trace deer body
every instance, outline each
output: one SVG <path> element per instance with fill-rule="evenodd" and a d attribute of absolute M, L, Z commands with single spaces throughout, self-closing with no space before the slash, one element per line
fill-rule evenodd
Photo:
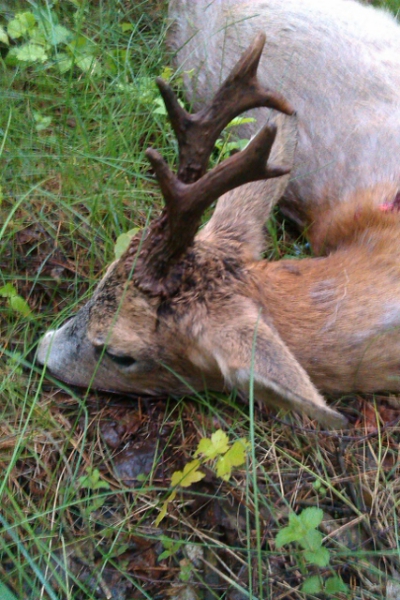
<path fill-rule="evenodd" d="M 48 363 L 50 370 L 71 384 L 88 385 L 88 373 L 93 377 L 93 387 L 152 395 L 181 394 L 206 388 L 223 391 L 230 378 L 228 365 L 225 372 L 224 357 L 216 356 L 216 346 L 221 343 L 240 364 L 251 368 L 248 353 L 256 330 L 265 324 L 268 332 L 273 331 L 273 341 L 260 337 L 260 343 L 271 343 L 270 369 L 278 371 L 277 379 L 282 386 L 290 356 L 294 356 L 318 389 L 334 393 L 355 391 L 400 390 L 400 265 L 397 258 L 400 247 L 398 214 L 389 212 L 384 219 L 384 229 L 359 231 L 359 239 L 350 240 L 335 252 L 326 257 L 274 262 L 249 260 L 236 244 L 225 241 L 223 248 L 201 240 L 197 242 L 190 257 L 191 269 L 187 282 L 173 299 L 160 303 L 156 298 L 151 302 L 137 290 L 131 281 L 127 285 L 124 264 L 116 262 L 91 301 L 72 322 L 68 322 L 52 341 L 53 351 L 46 359 L 49 345 L 43 344 L 41 361 Z M 133 367 L 118 366 L 106 354 L 99 366 L 100 351 L 106 346 L 114 354 L 136 357 Z M 286 385 L 301 393 L 301 384 L 296 379 L 299 369 L 289 370 Z M 282 339 L 287 352 L 285 368 L 279 369 L 280 354 L 275 346 Z M 237 337 L 241 328 L 248 345 Z M 384 240 L 388 242 L 394 253 L 388 253 Z M 205 273 L 209 274 L 199 282 L 194 279 Z M 241 346 L 245 356 L 240 357 Z"/>
<path fill-rule="evenodd" d="M 316 258 L 297 261 L 282 261 L 263 265 L 263 303 L 269 307 L 269 316 L 278 333 L 306 371 L 318 389 L 333 393 L 358 391 L 365 392 L 375 392 L 379 390 L 400 391 L 400 269 L 397 260 L 372 259 L 365 247 L 356 251 L 352 248 L 352 261 L 348 262 L 348 250 L 344 249 L 326 258 L 322 258 L 319 265 Z M 382 291 L 392 289 L 390 295 Z M 382 271 L 383 261 L 386 267 Z M 357 304 L 355 298 L 361 299 Z"/>
<path fill-rule="evenodd" d="M 176 24 L 171 30 L 172 42 L 177 48 L 190 39 L 177 56 L 183 70 L 200 65 L 189 86 L 198 81 L 197 97 L 210 97 L 220 84 L 220 63 L 231 69 L 238 51 L 263 24 L 268 34 L 267 56 L 260 59 L 261 86 L 255 74 L 262 48 L 260 35 L 235 68 L 209 106 L 192 117 L 180 108 L 166 84 L 158 83 L 181 147 L 178 178 L 171 173 L 157 153 L 149 152 L 167 207 L 143 238 L 136 237 L 127 253 L 110 266 L 89 303 L 60 329 L 48 332 L 39 345 L 38 360 L 55 375 L 71 384 L 142 394 L 181 394 L 190 390 L 238 388 L 247 393 L 252 385 L 256 399 L 301 410 L 328 426 L 344 425 L 341 415 L 327 406 L 319 391 L 334 392 L 400 390 L 400 218 L 397 211 L 398 197 L 400 136 L 395 133 L 400 62 L 398 29 L 390 17 L 347 0 L 305 0 L 301 3 L 273 0 L 246 2 L 224 0 L 191 2 L 172 0 L 170 13 Z M 299 223 L 307 225 L 315 248 L 325 257 L 271 263 L 261 260 L 264 243 L 263 224 L 272 207 L 283 196 L 286 209 Z M 269 115 L 276 127 L 266 125 L 247 148 L 204 175 L 208 157 L 221 129 L 240 111 L 255 108 L 259 124 L 246 125 L 247 135 L 265 119 L 265 106 L 279 110 Z M 202 210 L 219 196 L 212 218 L 195 236 Z M 263 86 L 271 83 L 286 94 L 299 115 L 291 116 L 291 103 Z M 201 29 L 201 22 L 208 24 L 208 33 Z M 286 173 L 294 165 L 294 178 Z"/>
<path fill-rule="evenodd" d="M 333 393 L 354 391 L 373 392 L 380 390 L 400 391 L 400 234 L 400 218 L 397 212 L 379 212 L 364 199 L 365 203 L 360 210 L 356 222 L 348 223 L 353 218 L 351 205 L 342 210 L 342 219 L 335 224 L 352 233 L 346 238 L 342 235 L 336 240 L 332 229 L 330 238 L 336 248 L 325 257 L 271 262 L 258 260 L 246 263 L 246 281 L 240 292 L 261 307 L 263 317 L 269 326 L 273 327 L 307 373 L 318 389 Z"/>
<path fill-rule="evenodd" d="M 298 118 L 298 143 L 291 180 L 280 204 L 284 211 L 302 227 L 321 222 L 331 209 L 336 210 L 338 202 L 349 201 L 356 190 L 369 190 L 381 183 L 400 184 L 400 30 L 392 14 L 348 0 L 214 0 L 170 0 L 169 9 L 171 24 L 169 44 L 176 54 L 175 62 L 181 71 L 192 73 L 185 80 L 185 86 L 196 107 L 209 99 L 237 59 L 238 51 L 246 48 L 257 31 L 265 31 L 267 40 L 258 71 L 261 82 L 281 92 L 295 108 Z M 266 119 L 266 109 L 258 109 L 256 122 L 242 126 L 243 137 L 251 137 Z M 313 230 L 309 234 L 313 242 Z"/>

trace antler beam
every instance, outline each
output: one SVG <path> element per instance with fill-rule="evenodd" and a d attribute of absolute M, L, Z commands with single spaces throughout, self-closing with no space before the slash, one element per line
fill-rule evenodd
<path fill-rule="evenodd" d="M 179 163 L 178 178 L 186 183 L 195 181 L 204 174 L 207 168 L 208 162 L 216 141 L 221 132 L 233 118 L 246 111 L 258 107 L 269 107 L 289 115 L 294 114 L 294 109 L 286 99 L 279 93 L 262 86 L 257 77 L 257 70 L 266 39 L 265 33 L 259 33 L 252 44 L 244 53 L 229 75 L 215 95 L 209 106 L 194 114 L 189 113 L 181 107 L 174 93 L 165 81 L 160 78 L 156 80 L 179 144 Z"/>

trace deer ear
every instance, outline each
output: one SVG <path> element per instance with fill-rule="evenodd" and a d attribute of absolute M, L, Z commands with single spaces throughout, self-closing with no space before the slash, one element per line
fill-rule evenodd
<path fill-rule="evenodd" d="M 303 412 L 324 426 L 335 429 L 344 427 L 347 422 L 346 418 L 338 412 L 328 407 L 304 370 L 276 332 L 260 318 L 243 318 L 234 325 L 223 328 L 214 327 L 208 352 L 212 354 L 229 386 L 238 388 L 248 394 L 253 385 L 255 398 L 275 407 Z"/>

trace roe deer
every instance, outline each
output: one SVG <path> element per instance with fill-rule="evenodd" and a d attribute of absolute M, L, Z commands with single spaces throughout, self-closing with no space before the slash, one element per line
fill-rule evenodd
<path fill-rule="evenodd" d="M 329 103 L 347 104 L 340 98 L 346 87 L 336 68 L 318 73 L 322 82 L 318 97 L 311 100 L 312 111 L 329 96 L 326 126 L 329 131 L 327 149 L 338 141 L 327 162 L 326 152 L 313 159 L 307 153 L 323 139 L 324 129 L 321 109 L 313 130 L 312 115 L 305 116 L 304 97 L 299 109 L 300 127 L 299 147 L 295 155 L 296 125 L 295 116 L 273 116 L 278 125 L 276 143 L 273 125 L 265 126 L 245 150 L 204 175 L 208 156 L 221 129 L 241 110 L 265 105 L 290 114 L 290 103 L 260 86 L 255 73 L 263 45 L 260 35 L 215 97 L 210 107 L 190 117 L 178 104 L 164 83 L 159 84 L 180 145 L 180 165 L 177 179 L 153 150 L 149 152 L 167 207 L 143 240 L 138 235 L 125 255 L 111 265 L 90 302 L 59 330 L 48 332 L 40 344 L 37 357 L 56 376 L 72 384 L 147 394 L 184 393 L 189 389 L 221 389 L 235 385 L 246 392 L 253 381 L 255 398 L 304 411 L 327 426 L 342 426 L 346 420 L 327 406 L 316 389 L 332 392 L 400 390 L 400 268 L 397 261 L 400 227 L 396 212 L 397 174 L 384 164 L 379 172 L 378 151 L 384 105 L 370 112 L 379 124 L 368 133 L 342 127 Z M 290 181 L 284 204 L 299 223 L 313 223 L 315 245 L 331 253 L 324 258 L 268 262 L 259 259 L 263 248 L 263 223 L 274 203 L 283 195 L 289 178 L 281 170 L 263 165 L 270 152 L 273 161 L 288 168 L 296 161 L 296 179 Z M 291 31 L 302 8 L 289 2 L 236 2 L 228 4 L 242 9 L 281 7 L 283 31 Z M 201 3 L 181 2 L 180 26 L 173 33 L 178 40 L 193 6 L 209 4 L 217 18 L 208 26 L 223 29 L 218 14 L 229 2 Z M 332 17 L 335 7 L 369 11 L 349 1 L 328 1 L 320 8 L 315 0 L 303 2 L 318 17 Z M 316 43 L 312 57 L 304 55 L 311 49 L 300 36 L 299 49 L 303 47 L 302 66 L 321 63 L 324 46 Z M 204 209 L 226 190 L 207 225 L 195 236 Z M 337 29 L 339 42 L 351 44 L 351 28 L 343 17 Z M 204 62 L 199 74 L 201 83 L 209 73 L 211 89 L 216 89 L 217 72 Z M 242 12 L 233 24 L 235 32 L 243 22 L 253 31 L 261 27 L 258 18 L 251 23 Z M 375 95 L 392 86 L 391 76 L 385 74 L 386 63 L 382 65 L 382 85 Z M 304 159 L 317 168 L 300 177 Z M 363 133 L 365 140 L 352 147 L 348 139 Z M 361 110 L 369 89 L 361 90 L 357 109 Z M 188 52 L 183 68 L 190 64 L 190 42 L 181 52 Z M 287 79 L 295 87 L 296 70 Z M 296 105 L 297 91 L 287 95 Z M 371 32 L 360 46 L 368 48 Z M 368 75 L 367 58 L 361 68 Z M 171 11 L 178 10 L 178 2 L 172 2 Z M 357 166 L 354 174 L 346 161 Z M 365 149 L 371 145 L 372 161 Z M 364 157 L 373 173 L 364 168 Z M 278 179 L 259 180 L 281 174 Z M 237 48 L 239 36 L 231 43 Z"/>
<path fill-rule="evenodd" d="M 165 203 L 161 216 L 152 222 L 146 235 L 136 234 L 124 255 L 112 264 L 90 300 L 75 317 L 58 330 L 48 332 L 39 345 L 38 358 L 55 375 L 71 384 L 147 394 L 184 393 L 205 388 L 221 390 L 227 386 L 236 386 L 248 392 L 249 381 L 254 379 L 255 397 L 273 404 L 300 409 L 327 425 L 337 426 L 345 424 L 344 417 L 327 406 L 306 373 L 280 338 L 268 313 L 263 307 L 264 265 L 259 259 L 263 246 L 263 222 L 269 206 L 278 200 L 286 186 L 296 142 L 296 121 L 294 116 L 281 117 L 280 129 L 272 124 L 265 125 L 245 150 L 230 157 L 206 174 L 209 156 L 222 129 L 238 114 L 256 106 L 269 106 L 289 115 L 293 113 L 292 107 L 281 95 L 261 86 L 256 73 L 265 39 L 261 33 L 235 67 L 208 107 L 191 116 L 181 108 L 171 90 L 162 80 L 158 81 L 180 148 L 179 177 L 175 177 L 155 150 L 147 151 L 161 188 Z M 246 203 L 245 188 L 237 187 L 256 180 L 262 191 L 257 202 Z M 221 195 L 217 209 L 208 225 L 196 235 L 203 212 Z M 269 154 L 281 167 L 267 164 Z M 224 193 L 234 190 L 228 200 Z"/>

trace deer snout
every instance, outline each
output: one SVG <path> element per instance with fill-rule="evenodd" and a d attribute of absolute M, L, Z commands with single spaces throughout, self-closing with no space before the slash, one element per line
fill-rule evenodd
<path fill-rule="evenodd" d="M 86 326 L 88 310 L 87 304 L 77 315 L 67 321 L 59 329 L 47 331 L 39 343 L 36 356 L 36 361 L 47 368 L 51 374 L 65 382 L 80 386 L 87 386 L 92 379 L 98 365 L 98 358 L 95 354 L 94 349 L 86 334 Z"/>
<path fill-rule="evenodd" d="M 46 365 L 49 357 L 49 352 L 51 347 L 51 343 L 56 332 L 56 330 L 49 330 L 43 337 L 40 341 L 38 347 L 35 358 L 36 363 L 37 362 L 42 366 Z"/>

